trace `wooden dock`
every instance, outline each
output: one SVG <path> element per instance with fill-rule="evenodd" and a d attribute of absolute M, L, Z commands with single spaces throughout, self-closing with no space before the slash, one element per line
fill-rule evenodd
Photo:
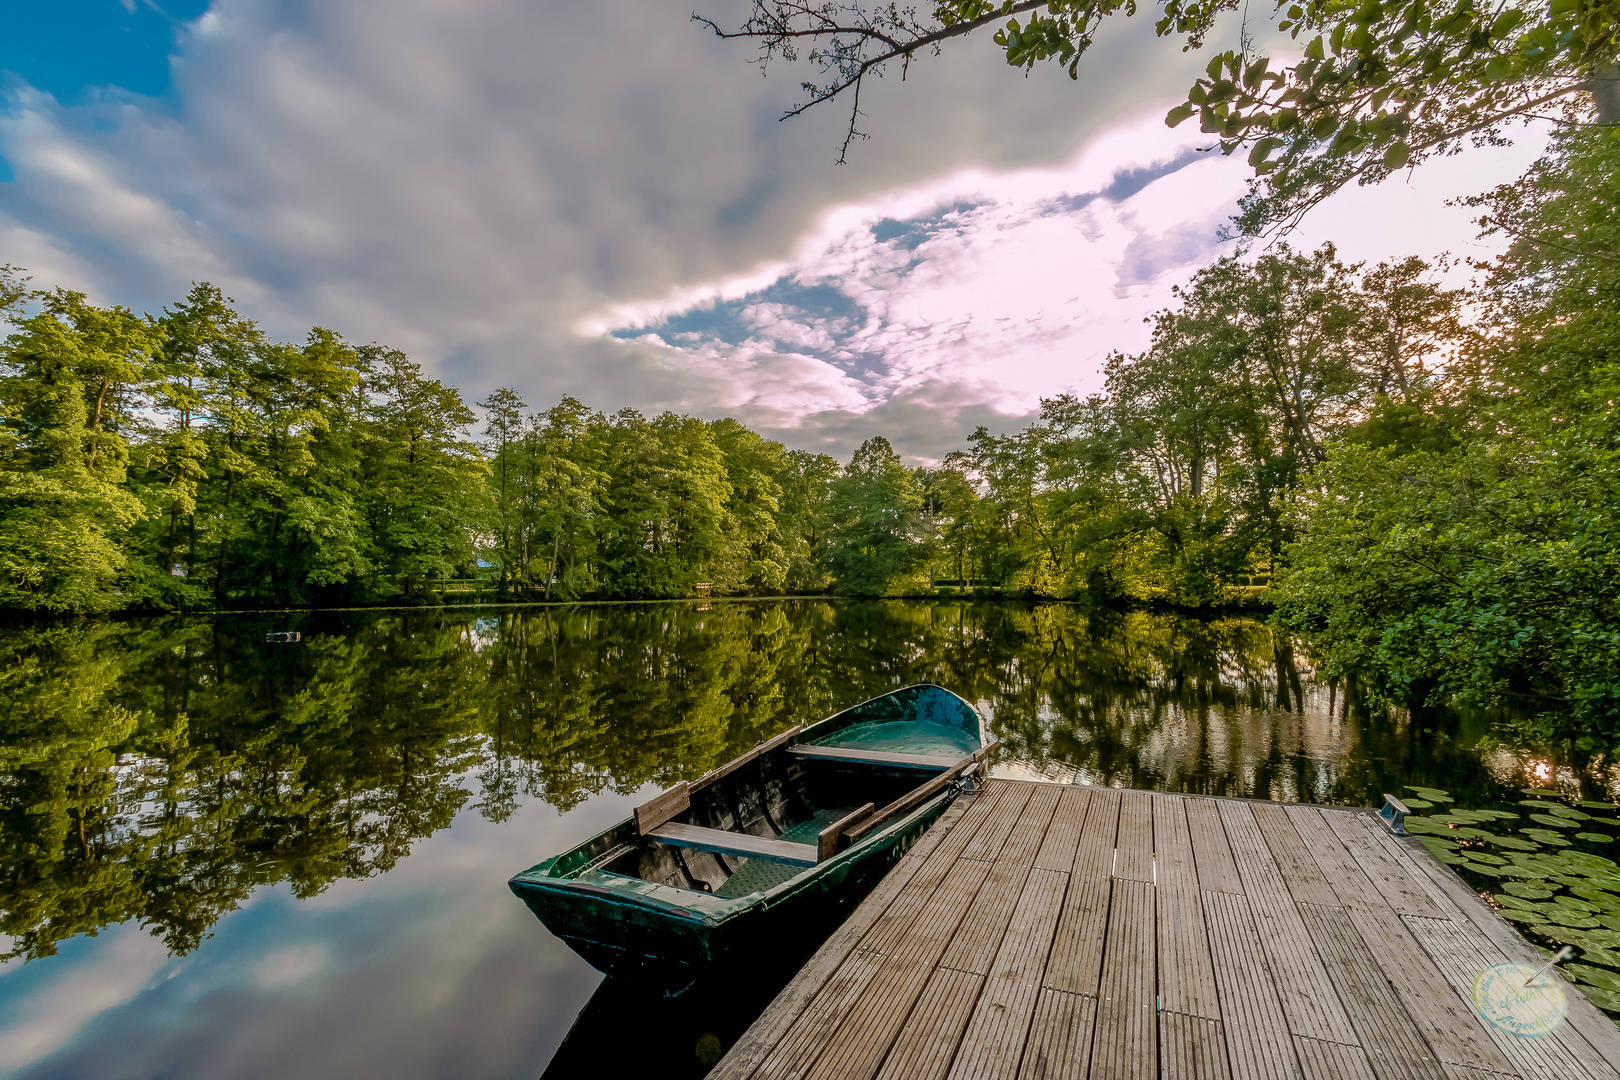
<path fill-rule="evenodd" d="M 1471 1004 L 1474 979 L 1491 963 L 1538 961 L 1537 954 L 1455 876 L 1417 845 L 1392 836 L 1370 812 L 992 779 L 956 802 L 790 983 L 710 1074 L 712 1080 L 923 1080 L 1149 1080 L 1620 1080 L 1620 1029 L 1568 986 L 1569 1019 L 1551 1036 L 1519 1039 L 1483 1022 Z"/>

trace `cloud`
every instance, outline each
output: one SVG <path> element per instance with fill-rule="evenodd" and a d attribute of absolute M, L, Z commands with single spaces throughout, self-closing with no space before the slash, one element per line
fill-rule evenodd
<path fill-rule="evenodd" d="M 649 0 L 432 2 L 221 0 L 180 30 L 171 62 L 171 90 L 162 101 L 108 88 L 72 105 L 24 84 L 9 92 L 0 121 L 0 154 L 12 163 L 17 181 L 0 187 L 0 257 L 27 265 L 38 281 L 84 289 L 98 300 L 157 310 L 199 279 L 212 279 L 276 334 L 298 339 L 312 322 L 402 346 L 475 397 L 503 382 L 517 385 L 538 406 L 572 392 L 604 407 L 682 402 L 711 411 L 729 397 L 691 372 L 667 367 L 659 350 L 599 342 L 575 332 L 582 319 L 617 304 L 674 294 L 786 258 L 828 209 L 909 187 L 974 160 L 996 169 L 1050 159 L 1159 84 L 1183 82 L 1193 63 L 1155 40 L 1145 19 L 1112 26 L 1080 85 L 1047 71 L 1026 79 L 984 42 L 970 42 L 873 88 L 863 101 L 873 136 L 843 169 L 834 164 L 844 114 L 836 106 L 779 124 L 780 109 L 796 100 L 798 73 L 785 67 L 758 79 L 746 43 L 723 43 L 688 21 L 687 10 Z M 741 0 L 700 4 L 724 24 L 747 13 Z"/>
<path fill-rule="evenodd" d="M 1141 314 L 1162 301 L 1169 283 L 1214 255 L 1213 228 L 1241 187 L 1242 164 L 1194 153 L 1195 138 L 1162 128 L 1163 106 L 1203 65 L 1154 37 L 1147 18 L 1112 21 L 1076 81 L 1043 69 L 1026 78 L 984 41 L 963 42 L 862 97 L 871 134 L 844 168 L 833 165 L 846 114 L 834 106 L 779 124 L 801 73 L 783 67 L 757 79 L 746 44 L 719 41 L 658 0 L 473 0 L 449 6 L 433 0 L 219 0 L 179 31 L 162 100 L 105 88 L 72 105 L 20 83 L 0 111 L 0 151 L 17 178 L 0 186 L 0 260 L 26 265 L 37 279 L 154 312 L 200 278 L 214 281 L 275 334 L 298 340 L 312 323 L 402 347 L 475 400 L 498 385 L 515 385 L 537 409 L 569 392 L 593 404 L 738 415 L 798 445 L 837 446 L 843 455 L 880 420 L 927 437 L 895 441 L 918 458 L 963 435 L 970 416 L 1017 420 L 1041 394 L 1095 386 L 1099 357 L 1142 342 Z M 744 17 L 746 0 L 706 0 L 699 9 L 724 24 Z"/>
<path fill-rule="evenodd" d="M 836 442 L 881 430 L 917 458 L 935 459 L 958 443 L 974 422 L 1014 423 L 1034 411 L 1041 396 L 1095 391 L 1108 352 L 1139 349 L 1148 339 L 1143 317 L 1171 300 L 1169 290 L 1218 253 L 1217 229 L 1245 187 L 1239 163 L 1198 152 L 1198 137 L 1166 130 L 1157 103 L 1083 143 L 1079 152 L 1057 166 L 993 171 L 975 167 L 827 211 L 787 262 L 716 281 L 705 290 L 682 289 L 667 300 L 624 304 L 587 318 L 584 327 L 664 351 L 669 365 L 697 377 L 720 379 L 754 422 Z"/>

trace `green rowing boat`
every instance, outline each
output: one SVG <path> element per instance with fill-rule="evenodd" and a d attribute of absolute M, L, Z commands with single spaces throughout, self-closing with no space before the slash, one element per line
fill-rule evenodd
<path fill-rule="evenodd" d="M 981 718 L 970 703 L 937 685 L 918 684 L 882 695 L 807 727 L 798 725 L 689 783 L 683 782 L 636 808 L 633 817 L 511 878 L 510 886 L 542 922 L 594 967 L 609 975 L 656 979 L 681 987 L 708 968 L 758 955 L 756 948 L 780 955 L 783 942 L 813 949 L 974 779 L 980 760 L 996 746 L 986 742 Z"/>

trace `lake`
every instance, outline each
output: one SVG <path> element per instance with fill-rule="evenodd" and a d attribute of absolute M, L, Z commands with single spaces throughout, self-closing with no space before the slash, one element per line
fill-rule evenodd
<path fill-rule="evenodd" d="M 1386 790 L 1408 796 L 1419 816 L 1413 830 L 1541 945 L 1569 940 L 1587 953 L 1574 972 L 1600 1006 L 1620 1010 L 1620 868 L 1612 860 L 1620 770 L 1510 742 L 1486 715 L 1444 712 L 1417 718 L 1365 709 L 1352 685 L 1317 680 L 1305 652 L 1251 618 L 1199 621 L 1164 614 L 1092 615 L 1067 605 L 787 600 L 258 614 L 14 626 L 0 631 L 0 817 L 4 848 L 0 919 L 0 1076 L 38 1078 L 539 1077 L 579 1018 L 555 1076 L 588 1051 L 668 1076 L 700 1075 L 791 973 L 762 962 L 758 980 L 647 1008 L 662 1018 L 648 1029 L 623 1023 L 640 989 L 610 985 L 585 1009 L 602 978 L 549 935 L 505 886 L 514 873 L 621 820 L 639 800 L 723 762 L 778 731 L 907 683 L 933 680 L 977 703 L 1004 745 L 995 774 L 1134 788 L 1346 805 L 1379 805 Z"/>

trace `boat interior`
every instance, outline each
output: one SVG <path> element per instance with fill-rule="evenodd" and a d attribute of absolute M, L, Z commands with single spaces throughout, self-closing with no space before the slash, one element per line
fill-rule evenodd
<path fill-rule="evenodd" d="M 692 826 L 707 831 L 702 847 L 674 843 L 654 835 L 638 835 L 635 819 L 595 839 L 554 870 L 559 876 L 575 877 L 590 871 L 620 875 L 725 897 L 738 897 L 774 887 L 816 864 L 816 840 L 821 831 L 865 804 L 885 805 L 911 791 L 932 774 L 915 769 L 797 757 L 763 755 L 725 777 L 690 792 L 690 808 L 672 817 L 667 824 Z M 770 845 L 754 844 L 754 840 L 773 841 Z"/>
<path fill-rule="evenodd" d="M 936 687 L 913 687 L 861 705 L 804 732 L 810 741 L 800 741 L 797 727 L 689 784 L 681 784 L 638 808 L 635 817 L 560 858 L 549 872 L 554 878 L 615 875 L 731 898 L 775 887 L 830 856 L 826 831 L 836 823 L 859 818 L 906 796 L 980 748 L 978 715 L 956 696 Z"/>

